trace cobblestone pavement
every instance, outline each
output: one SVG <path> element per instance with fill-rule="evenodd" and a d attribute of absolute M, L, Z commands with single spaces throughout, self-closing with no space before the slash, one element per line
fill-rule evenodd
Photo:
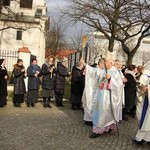
<path fill-rule="evenodd" d="M 117 133 L 107 133 L 102 135 L 96 139 L 90 139 L 89 136 L 92 132 L 92 128 L 84 125 L 83 119 L 83 115 L 82 111 L 71 111 L 69 102 L 65 102 L 65 108 L 59 108 L 55 107 L 54 103 L 52 104 L 52 108 L 43 108 L 41 103 L 38 103 L 35 108 L 27 108 L 24 103 L 21 108 L 14 108 L 11 102 L 9 102 L 7 107 L 3 108 L 0 108 L 0 150 L 150 150 L 150 146 L 145 143 L 142 147 L 138 147 L 131 142 L 135 135 L 137 131 L 137 126 L 138 122 L 133 118 L 129 118 L 129 122 L 123 121 L 119 123 L 120 132 L 120 136 L 117 135 Z"/>

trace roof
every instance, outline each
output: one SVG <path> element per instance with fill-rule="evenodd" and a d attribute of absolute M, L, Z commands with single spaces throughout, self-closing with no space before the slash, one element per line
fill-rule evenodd
<path fill-rule="evenodd" d="M 19 48 L 18 52 L 29 53 L 31 53 L 27 47 L 21 47 L 23 48 Z"/>
<path fill-rule="evenodd" d="M 74 54 L 75 52 L 75 50 L 59 50 L 56 55 L 57 58 L 61 58 L 65 57 L 68 58 L 70 54 Z"/>
<path fill-rule="evenodd" d="M 60 50 L 56 52 L 56 58 L 61 58 L 65 57 L 68 58 L 70 54 L 73 54 L 77 51 L 73 50 L 65 49 L 64 50 Z M 45 55 L 45 57 L 49 57 L 48 56 L 50 53 L 50 49 L 45 50 L 47 51 Z M 49 51 L 49 52 L 48 53 L 48 51 Z"/>

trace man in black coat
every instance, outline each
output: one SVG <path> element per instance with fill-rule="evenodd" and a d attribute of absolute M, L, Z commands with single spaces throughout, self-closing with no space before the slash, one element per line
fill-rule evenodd
<path fill-rule="evenodd" d="M 59 107 L 64 107 L 64 105 L 62 103 L 64 93 L 65 85 L 65 77 L 69 76 L 71 74 L 68 70 L 67 67 L 68 63 L 68 59 L 66 58 L 64 58 L 62 62 L 58 62 L 57 66 L 56 81 L 55 88 L 55 92 L 56 106 Z"/>
<path fill-rule="evenodd" d="M 77 109 L 81 109 L 81 100 L 83 92 L 84 86 L 84 81 L 83 70 L 83 66 L 79 64 L 81 63 L 76 63 L 78 64 L 75 64 L 72 70 L 71 86 L 71 101 L 72 105 L 71 109 L 75 110 Z"/>

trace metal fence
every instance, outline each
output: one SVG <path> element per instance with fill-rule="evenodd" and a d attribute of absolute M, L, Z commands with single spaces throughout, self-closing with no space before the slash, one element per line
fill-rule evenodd
<path fill-rule="evenodd" d="M 18 56 L 18 51 L 6 50 L 0 50 L 0 60 L 2 58 L 6 60 L 6 67 L 8 71 L 12 71 L 13 69 L 13 65 L 17 62 Z"/>
<path fill-rule="evenodd" d="M 78 62 L 79 62 L 80 59 L 82 54 L 80 53 L 82 52 L 76 52 L 76 53 L 69 55 L 69 71 L 71 71 L 74 65 Z"/>
<path fill-rule="evenodd" d="M 89 52 L 89 48 L 87 43 L 86 46 L 82 51 L 77 51 L 76 53 L 72 54 L 69 55 L 69 71 L 71 71 L 74 65 L 78 62 L 79 62 L 79 61 L 82 56 L 86 63 L 89 63 L 89 54 L 90 56 Z"/>

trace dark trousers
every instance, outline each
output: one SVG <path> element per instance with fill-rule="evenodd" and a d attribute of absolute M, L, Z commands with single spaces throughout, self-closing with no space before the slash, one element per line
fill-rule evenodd
<path fill-rule="evenodd" d="M 58 105 L 62 105 L 63 95 L 64 94 L 59 93 L 55 93 L 56 104 Z"/>
<path fill-rule="evenodd" d="M 77 107 L 77 108 L 81 107 L 82 103 L 81 105 L 81 98 L 83 98 L 79 95 L 71 94 L 71 100 L 72 106 Z"/>

